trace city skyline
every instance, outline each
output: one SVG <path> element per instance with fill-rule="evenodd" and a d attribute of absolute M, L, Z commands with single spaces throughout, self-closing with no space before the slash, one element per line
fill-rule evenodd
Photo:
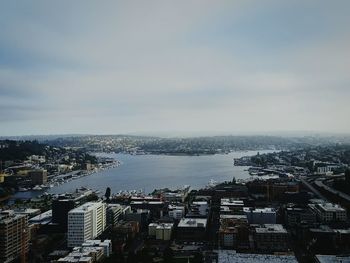
<path fill-rule="evenodd" d="M 0 119 L 1 127 L 0 136 L 42 134 L 123 134 L 127 133 L 152 134 L 169 134 L 173 133 L 194 134 L 246 134 L 306 131 L 332 133 L 350 133 L 350 128 L 346 121 L 349 114 L 350 54 L 349 1 L 295 1 L 291 2 L 269 1 L 167 1 L 137 2 L 106 1 L 102 3 L 91 1 L 27 2 L 3 1 L 0 10 Z"/>

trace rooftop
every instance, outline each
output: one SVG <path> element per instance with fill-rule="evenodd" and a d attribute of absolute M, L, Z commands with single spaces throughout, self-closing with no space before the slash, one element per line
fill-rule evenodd
<path fill-rule="evenodd" d="M 244 204 L 245 203 L 241 200 L 238 200 L 226 198 L 222 199 L 221 200 L 221 205 L 224 206 L 243 206 Z"/>
<path fill-rule="evenodd" d="M 340 206 L 336 204 L 330 203 L 323 203 L 321 204 L 316 204 L 317 208 L 319 208 L 324 211 L 329 212 L 336 212 L 343 211 L 345 212 L 346 210 Z"/>
<path fill-rule="evenodd" d="M 249 213 L 249 212 L 256 213 L 276 213 L 275 209 L 273 208 L 256 208 L 244 207 L 243 210 L 244 212 Z"/>
<path fill-rule="evenodd" d="M 182 218 L 179 223 L 178 226 L 179 227 L 206 227 L 207 223 L 207 219 L 201 218 Z"/>
<path fill-rule="evenodd" d="M 237 253 L 233 250 L 219 250 L 221 251 L 217 251 L 218 255 L 218 263 L 258 263 L 262 262 L 277 263 L 296 263 L 298 262 L 294 256 L 284 255 L 283 256 L 277 255 L 254 254 L 243 254 Z"/>
<path fill-rule="evenodd" d="M 287 235 L 287 230 L 282 226 L 284 225 L 278 224 L 265 224 L 255 229 L 256 233 L 286 233 Z"/>
<path fill-rule="evenodd" d="M 101 205 L 103 203 L 99 202 L 89 202 L 87 203 L 86 203 L 76 208 L 71 210 L 69 213 L 79 213 L 91 210 L 92 209 Z"/>
<path fill-rule="evenodd" d="M 330 255 L 316 255 L 317 262 L 322 263 L 350 263 L 350 256 L 346 256 Z"/>

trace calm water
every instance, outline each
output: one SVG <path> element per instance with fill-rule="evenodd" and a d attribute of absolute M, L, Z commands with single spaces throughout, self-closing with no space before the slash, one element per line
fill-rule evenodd
<path fill-rule="evenodd" d="M 121 161 L 122 165 L 71 181 L 48 190 L 51 193 L 61 193 L 70 192 L 81 186 L 87 187 L 95 190 L 99 190 L 104 194 L 106 187 L 110 187 L 113 193 L 123 190 L 138 190 L 142 189 L 147 193 L 152 192 L 154 189 L 166 187 L 174 189 L 186 185 L 191 185 L 192 188 L 199 188 L 204 186 L 212 179 L 218 182 L 229 181 L 234 177 L 237 179 L 244 179 L 250 177 L 245 167 L 233 166 L 233 158 L 255 155 L 258 151 L 243 151 L 241 152 L 233 152 L 229 154 L 196 156 L 178 156 L 156 155 L 137 155 L 115 154 L 98 154 L 104 156 L 113 157 Z M 29 197 L 41 194 L 41 192 L 24 192 L 18 193 L 13 197 L 21 198 Z M 265 151 L 259 151 L 261 153 L 274 152 L 269 150 Z"/>

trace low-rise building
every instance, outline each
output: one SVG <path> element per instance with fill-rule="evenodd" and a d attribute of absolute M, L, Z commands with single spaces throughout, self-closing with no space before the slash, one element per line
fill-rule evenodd
<path fill-rule="evenodd" d="M 254 237 L 257 251 L 267 252 L 271 252 L 286 251 L 288 250 L 288 233 L 287 231 L 282 225 L 278 224 L 264 224 L 264 225 L 256 227 L 254 231 Z"/>
<path fill-rule="evenodd" d="M 249 226 L 246 215 L 221 215 L 220 218 L 219 239 L 221 247 L 232 249 L 243 248 L 249 248 Z"/>
<path fill-rule="evenodd" d="M 171 223 L 164 223 L 160 224 L 154 223 L 150 223 L 148 228 L 148 232 L 149 236 L 154 236 L 156 239 L 161 240 L 170 240 L 172 235 L 173 224 Z"/>
<path fill-rule="evenodd" d="M 247 217 L 249 224 L 275 224 L 276 222 L 276 210 L 272 208 L 254 208 L 244 207 L 243 210 L 244 213 Z"/>
<path fill-rule="evenodd" d="M 180 240 L 204 240 L 206 236 L 207 224 L 207 219 L 201 218 L 184 218 L 180 220 L 180 221 L 177 228 L 177 238 Z"/>
<path fill-rule="evenodd" d="M 217 255 L 217 263 L 259 263 L 263 262 L 270 263 L 296 263 L 298 262 L 295 256 L 289 255 L 278 255 L 256 254 L 250 254 L 236 253 L 236 251 L 230 250 L 219 250 L 221 251 L 216 251 Z"/>
<path fill-rule="evenodd" d="M 173 205 L 169 205 L 168 208 L 168 213 L 169 217 L 174 219 L 179 220 L 184 217 L 185 211 L 185 207 L 183 206 Z"/>
<path fill-rule="evenodd" d="M 346 210 L 340 206 L 336 204 L 325 202 L 320 202 L 322 203 L 317 203 L 309 204 L 309 206 L 316 214 L 318 219 L 322 222 L 327 222 L 346 221 L 347 217 Z"/>
<path fill-rule="evenodd" d="M 109 257 L 111 255 L 112 251 L 112 244 L 111 240 L 103 240 L 105 241 L 97 240 L 88 240 L 82 244 L 82 247 L 99 247 L 103 248 L 103 250 L 104 256 Z"/>
<path fill-rule="evenodd" d="M 207 217 L 209 210 L 209 206 L 207 201 L 193 201 L 191 205 L 190 204 L 190 209 L 192 213 L 197 213 L 201 216 Z"/>
<path fill-rule="evenodd" d="M 288 207 L 285 212 L 285 221 L 287 225 L 287 226 L 292 227 L 302 224 L 312 225 L 312 224 L 316 223 L 316 215 L 312 210 L 308 208 Z"/>
<path fill-rule="evenodd" d="M 222 198 L 220 204 L 220 213 L 227 213 L 242 214 L 243 212 L 244 202 L 241 200 L 239 200 L 231 198 Z"/>

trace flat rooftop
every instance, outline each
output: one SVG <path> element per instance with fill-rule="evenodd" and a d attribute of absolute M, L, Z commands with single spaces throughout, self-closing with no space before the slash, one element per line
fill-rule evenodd
<path fill-rule="evenodd" d="M 72 209 L 69 213 L 75 213 L 84 212 L 92 209 L 93 208 L 98 206 L 102 204 L 101 202 L 90 202 L 86 203 L 76 208 Z"/>
<path fill-rule="evenodd" d="M 244 206 L 244 202 L 241 200 L 237 200 L 228 198 L 224 198 L 222 199 L 221 200 L 221 205 L 224 206 Z"/>
<path fill-rule="evenodd" d="M 248 213 L 252 212 L 253 213 L 276 213 L 276 210 L 273 208 L 256 208 L 244 207 L 243 210 L 244 212 Z"/>
<path fill-rule="evenodd" d="M 207 224 L 207 219 L 201 218 L 182 218 L 179 223 L 178 226 L 179 227 L 202 227 L 206 228 Z"/>
<path fill-rule="evenodd" d="M 245 254 L 237 253 L 233 250 L 222 250 L 218 251 L 214 251 L 218 253 L 218 263 L 259 263 L 263 262 L 276 263 L 298 263 L 297 259 L 293 256 L 287 255 L 276 255 L 254 254 Z"/>
<path fill-rule="evenodd" d="M 350 263 L 350 256 L 346 256 L 328 255 L 317 255 L 315 256 L 317 260 L 316 262 L 323 263 Z"/>
<path fill-rule="evenodd" d="M 320 204 L 315 205 L 322 210 L 328 212 L 341 212 L 339 211 L 345 212 L 346 210 L 340 206 L 336 204 L 330 203 L 324 203 Z"/>
<path fill-rule="evenodd" d="M 284 225 L 278 224 L 265 224 L 261 227 L 258 227 L 255 229 L 256 233 L 283 233 L 287 234 L 287 230 L 282 226 Z"/>

